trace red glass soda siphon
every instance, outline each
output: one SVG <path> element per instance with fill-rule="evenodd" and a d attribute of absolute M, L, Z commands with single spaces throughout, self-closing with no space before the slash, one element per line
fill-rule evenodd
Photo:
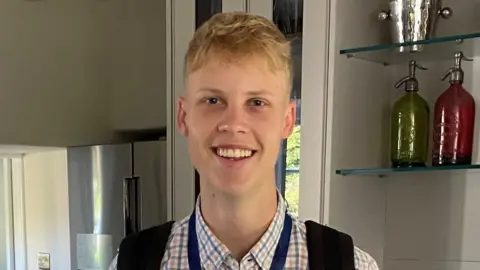
<path fill-rule="evenodd" d="M 465 58 L 462 52 L 456 52 L 454 55 L 454 66 L 447 71 L 442 79 L 443 80 L 449 77 L 450 86 L 443 94 L 439 96 L 435 104 L 434 113 L 433 142 L 433 148 L 432 165 L 436 166 L 445 165 L 467 165 L 472 163 L 473 139 L 475 115 L 475 102 L 473 96 L 463 88 L 464 74 L 461 65 L 462 60 L 471 61 L 473 60 Z"/>

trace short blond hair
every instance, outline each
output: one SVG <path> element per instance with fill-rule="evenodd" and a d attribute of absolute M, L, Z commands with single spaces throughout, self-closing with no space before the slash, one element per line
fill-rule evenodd
<path fill-rule="evenodd" d="M 198 28 L 189 44 L 188 50 L 185 57 L 185 76 L 203 67 L 209 61 L 213 59 L 230 62 L 245 60 L 251 57 L 261 57 L 266 60 L 270 69 L 274 72 L 283 72 L 286 74 L 288 91 L 290 91 L 292 85 L 293 75 L 290 43 L 282 32 L 278 29 L 274 23 L 265 17 L 244 12 L 228 12 L 224 13 L 219 13 L 213 16 L 200 27 Z"/>

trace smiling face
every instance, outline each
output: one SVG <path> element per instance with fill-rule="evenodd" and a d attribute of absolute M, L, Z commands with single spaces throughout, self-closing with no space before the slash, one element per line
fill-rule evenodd
<path fill-rule="evenodd" d="M 200 184 L 201 192 L 216 193 L 233 196 L 254 195 L 252 192 L 272 191 L 275 187 L 275 172 L 274 167 L 279 153 L 281 141 L 291 134 L 295 120 L 295 104 L 288 101 L 292 85 L 290 44 L 285 37 L 271 21 L 264 17 L 243 12 L 228 12 L 214 15 L 197 30 L 189 44 L 185 59 L 185 77 L 186 93 L 184 97 L 179 99 L 177 109 L 177 125 L 180 132 L 186 136 L 191 159 L 200 176 Z"/>
<path fill-rule="evenodd" d="M 212 60 L 186 77 L 186 96 L 178 100 L 177 122 L 179 130 L 186 136 L 192 161 L 201 178 L 201 188 L 233 195 L 241 195 L 268 185 L 275 185 L 275 172 L 274 167 L 278 157 L 281 140 L 287 137 L 291 134 L 295 121 L 295 104 L 289 101 L 288 81 L 284 72 L 273 72 L 263 58 L 253 56 L 239 61 L 222 61 L 221 58 Z"/>

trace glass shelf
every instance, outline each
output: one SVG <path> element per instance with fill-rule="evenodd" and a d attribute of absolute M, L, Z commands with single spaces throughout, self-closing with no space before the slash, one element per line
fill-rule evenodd
<path fill-rule="evenodd" d="M 480 49 L 475 50 L 475 41 L 480 39 L 480 32 L 474 33 L 440 37 L 412 42 L 385 44 L 370 46 L 344 49 L 340 50 L 340 54 L 355 58 L 361 59 L 386 65 L 397 64 L 404 64 L 411 60 L 415 60 L 420 62 L 427 61 L 448 60 L 453 59 L 453 55 L 456 51 L 461 50 L 464 52 L 465 56 L 471 58 L 479 54 L 480 56 Z M 422 52 L 415 52 L 411 53 L 405 52 L 401 53 L 397 51 L 399 47 L 414 45 L 418 44 L 424 44 Z M 477 45 L 480 47 L 480 40 Z"/>
<path fill-rule="evenodd" d="M 441 171 L 446 171 L 463 170 L 480 169 L 480 164 L 473 164 L 471 165 L 463 165 L 441 166 L 435 166 L 415 167 L 393 168 L 385 167 L 387 168 L 376 168 L 354 169 L 344 169 L 336 170 L 336 174 L 345 176 L 352 175 L 368 175 L 382 177 L 386 176 L 387 174 L 391 174 L 401 172 L 418 172 Z"/>

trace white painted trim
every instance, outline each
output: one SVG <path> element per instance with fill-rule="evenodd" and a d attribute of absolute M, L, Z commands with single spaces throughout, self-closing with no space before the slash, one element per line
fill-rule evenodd
<path fill-rule="evenodd" d="M 16 157 L 11 159 L 12 190 L 14 195 L 13 198 L 14 233 L 15 245 L 14 249 L 15 255 L 15 270 L 23 270 L 27 269 L 27 253 L 26 230 L 25 198 L 25 188 L 24 177 L 23 158 Z"/>
<path fill-rule="evenodd" d="M 326 136 L 325 140 L 324 169 L 324 196 L 322 209 L 322 214 L 321 214 L 323 223 L 328 225 L 330 222 L 330 200 L 331 192 L 330 185 L 333 172 L 331 154 L 333 150 L 332 147 L 333 110 L 334 102 L 335 63 L 334 59 L 337 52 L 336 49 L 336 32 L 332 29 L 336 29 L 336 10 L 337 0 L 327 0 L 328 4 L 325 8 L 327 13 L 326 18 L 327 18 L 325 27 L 326 31 L 325 44 L 327 44 L 326 53 L 328 53 L 328 61 L 326 61 L 327 70 L 326 74 L 327 78 L 325 91 L 326 99 L 325 103 L 326 109 L 326 115 L 324 120 L 326 124 L 324 128 L 324 133 Z"/>
<path fill-rule="evenodd" d="M 178 220 L 188 216 L 194 208 L 195 200 L 194 170 L 190 160 L 189 154 L 185 138 L 181 134 L 177 132 L 176 125 L 176 107 L 177 99 L 184 93 L 184 57 L 188 48 L 188 44 L 195 31 L 195 0 L 169 0 L 167 5 L 169 14 L 170 22 L 166 24 L 171 26 L 167 33 L 171 40 L 167 47 L 168 72 L 167 77 L 169 87 L 167 89 L 167 142 L 168 148 L 167 155 L 168 159 L 167 164 L 168 168 L 167 177 L 171 181 L 172 195 L 171 200 L 173 203 L 172 218 Z"/>
<path fill-rule="evenodd" d="M 302 126 L 300 152 L 300 184 L 299 207 L 299 218 L 304 220 L 308 219 L 328 224 L 328 216 L 326 212 L 328 208 L 329 184 L 328 186 L 329 173 L 327 169 L 327 127 L 329 111 L 328 105 L 330 96 L 328 95 L 329 47 L 330 0 L 304 0 L 303 23 L 302 88 L 302 105 L 301 120 Z"/>
<path fill-rule="evenodd" d="M 4 247 L 6 254 L 6 261 L 5 261 L 7 269 L 14 269 L 15 252 L 14 251 L 14 232 L 13 209 L 13 202 L 12 195 L 13 197 L 11 170 L 11 163 L 9 158 L 0 158 L 1 166 L 1 173 L 0 180 L 2 183 L 3 189 L 1 189 L 0 201 L 1 201 L 0 205 L 3 209 L 4 217 L 4 231 L 5 237 L 4 242 L 0 241 L 0 244 Z"/>
<path fill-rule="evenodd" d="M 7 154 L 3 153 L 1 154 L 0 155 L 0 159 L 3 158 L 20 158 L 20 160 L 23 156 L 23 154 Z"/>
<path fill-rule="evenodd" d="M 237 11 L 248 11 L 247 4 L 250 1 L 246 0 L 222 0 L 222 12 Z M 255 0 L 258 1 L 263 1 L 261 0 Z"/>

